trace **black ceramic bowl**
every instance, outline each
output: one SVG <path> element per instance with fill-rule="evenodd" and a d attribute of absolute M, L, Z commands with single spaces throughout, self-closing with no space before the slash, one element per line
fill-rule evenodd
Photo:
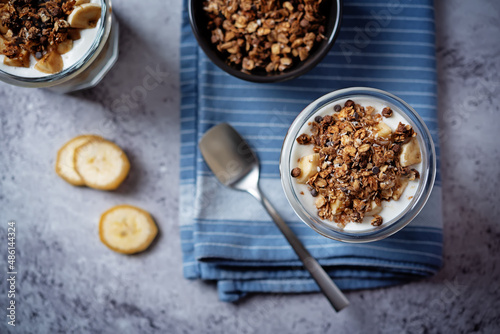
<path fill-rule="evenodd" d="M 263 83 L 279 82 L 292 79 L 304 74 L 316 66 L 324 57 L 333 45 L 339 33 L 342 13 L 342 6 L 343 0 L 323 0 L 321 7 L 321 11 L 326 17 L 325 30 L 324 34 L 325 38 L 321 43 L 316 43 L 310 53 L 310 55 L 305 61 L 299 62 L 283 72 L 271 73 L 267 73 L 263 70 L 259 72 L 255 71 L 250 74 L 243 72 L 234 66 L 230 65 L 225 62 L 225 57 L 216 49 L 216 45 L 211 43 L 211 31 L 207 28 L 208 24 L 208 15 L 203 9 L 203 3 L 207 0 L 190 0 L 188 5 L 190 21 L 193 32 L 200 46 L 213 63 L 226 72 L 241 79 L 249 81 Z"/>

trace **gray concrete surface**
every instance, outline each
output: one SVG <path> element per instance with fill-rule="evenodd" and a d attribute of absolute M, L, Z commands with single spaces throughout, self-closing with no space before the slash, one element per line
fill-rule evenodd
<path fill-rule="evenodd" d="M 428 333 L 499 333 L 500 313 L 500 227 L 499 222 L 500 152 L 498 146 L 500 119 L 500 6 L 497 0 L 481 1 L 453 0 L 436 1 L 437 26 L 445 231 L 445 265 L 438 275 L 422 281 L 391 288 L 347 293 L 353 306 L 336 315 L 320 294 L 255 296 L 236 304 L 219 303 L 213 284 L 188 281 L 183 278 L 177 220 L 178 208 L 179 110 L 179 52 L 180 0 L 115 1 L 114 8 L 121 22 L 121 55 L 117 65 L 97 88 L 80 93 L 64 96 L 41 90 L 22 89 L 0 84 L 0 235 L 0 332 L 23 333 Z M 72 187 L 56 177 L 53 170 L 55 154 L 60 145 L 77 133 L 99 133 L 115 141 L 126 149 L 134 168 L 125 184 L 114 193 Z M 154 215 L 161 230 L 161 236 L 150 251 L 138 256 L 121 256 L 110 251 L 100 243 L 97 233 L 98 216 L 112 205 L 124 202 L 144 207 Z M 7 222 L 10 218 L 17 221 L 18 280 L 16 328 L 6 325 L 7 287 L 5 273 Z M 162 84 L 131 107 L 131 112 L 119 112 L 117 107 L 128 94 L 134 94 L 150 67 L 169 73 Z"/>

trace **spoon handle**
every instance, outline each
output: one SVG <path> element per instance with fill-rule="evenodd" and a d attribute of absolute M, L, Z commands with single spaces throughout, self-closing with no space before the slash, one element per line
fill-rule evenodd
<path fill-rule="evenodd" d="M 349 302 L 345 296 L 328 275 L 316 260 L 308 251 L 267 199 L 263 194 L 260 189 L 255 190 L 249 190 L 248 192 L 254 196 L 265 208 L 296 253 L 302 262 L 304 266 L 309 272 L 316 282 L 333 307 L 337 312 L 348 306 Z"/>

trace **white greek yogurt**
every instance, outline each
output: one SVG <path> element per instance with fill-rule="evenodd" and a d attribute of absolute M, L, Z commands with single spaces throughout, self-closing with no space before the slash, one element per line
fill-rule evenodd
<path fill-rule="evenodd" d="M 96 27 L 91 29 L 80 29 L 81 38 L 79 40 L 73 41 L 73 48 L 65 54 L 61 55 L 64 63 L 63 71 L 78 62 L 87 52 L 96 39 L 100 23 L 100 19 Z M 21 77 L 30 78 L 35 78 L 48 76 L 52 74 L 43 73 L 34 68 L 37 61 L 33 55 L 30 56 L 30 68 L 10 66 L 3 64 L 5 56 L 0 54 L 0 70 L 7 73 Z M 90 3 L 102 4 L 102 0 L 91 0 Z"/>
<path fill-rule="evenodd" d="M 412 201 L 418 189 L 419 180 L 411 181 L 406 188 L 398 201 L 382 201 L 382 210 L 379 214 L 383 219 L 382 226 L 386 226 L 392 223 L 408 206 Z M 370 97 L 351 97 L 350 99 L 364 107 L 371 106 L 375 108 L 375 113 L 380 114 L 384 107 L 390 107 L 393 111 L 393 115 L 388 118 L 383 117 L 383 122 L 387 124 L 394 132 L 400 121 L 404 124 L 411 124 L 395 106 L 387 104 L 385 101 Z M 319 218 L 315 204 L 316 198 L 311 195 L 309 186 L 304 184 L 298 183 L 294 178 L 293 188 L 297 196 L 308 213 Z M 348 99 L 342 99 L 326 105 L 317 111 L 300 129 L 299 134 L 305 133 L 311 135 L 310 127 L 309 123 L 313 121 L 316 116 L 323 116 L 335 114 L 333 107 L 337 104 L 343 106 Z M 291 158 L 291 168 L 297 167 L 297 162 L 301 157 L 312 154 L 314 145 L 300 145 L 295 141 L 292 147 Z M 350 222 L 344 227 L 344 231 L 349 232 L 364 232 L 376 228 L 370 224 L 373 217 L 366 215 L 362 223 Z M 422 161 L 421 163 L 410 166 L 415 169 L 422 175 Z M 328 220 L 323 220 L 324 222 L 333 226 L 337 226 L 337 224 Z"/>

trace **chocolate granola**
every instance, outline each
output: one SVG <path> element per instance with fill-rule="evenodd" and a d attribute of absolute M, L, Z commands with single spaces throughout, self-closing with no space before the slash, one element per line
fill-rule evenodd
<path fill-rule="evenodd" d="M 9 58 L 19 57 L 24 50 L 40 58 L 51 48 L 65 41 L 68 37 L 68 31 L 69 25 L 65 19 L 73 7 L 75 1 L 51 1 L 43 2 L 32 0 L 9 0 L 0 11 L 0 22 L 2 27 L 1 31 L 5 38 L 9 38 L 2 53 Z"/>
<path fill-rule="evenodd" d="M 322 0 L 291 0 L 287 1 L 271 0 L 210 0 L 204 2 L 204 9 L 209 15 L 208 29 L 212 32 L 211 42 L 217 45 L 217 49 L 227 57 L 227 62 L 241 68 L 242 71 L 248 73 L 260 69 L 267 72 L 284 71 L 298 62 L 307 59 L 315 43 L 319 42 L 324 39 L 324 28 L 325 17 L 319 13 Z"/>
<path fill-rule="evenodd" d="M 38 62 L 35 68 L 46 73 L 56 73 L 62 70 L 63 62 L 60 55 L 70 51 L 73 45 L 72 41 L 80 38 L 79 28 L 93 28 L 100 17 L 100 6 L 92 3 L 88 0 L 0 0 L 0 54 L 5 55 L 4 64 L 19 67 L 30 67 L 30 55 L 34 56 Z"/>
<path fill-rule="evenodd" d="M 382 201 L 398 200 L 402 194 L 409 181 L 420 178 L 418 171 L 410 166 L 420 162 L 420 151 L 416 138 L 416 133 L 411 126 L 400 123 L 394 132 L 382 121 L 382 116 L 376 113 L 373 107 L 364 107 L 348 99 L 343 107 L 335 106 L 338 113 L 317 118 L 309 124 L 312 135 L 302 134 L 296 140 L 301 145 L 314 145 L 313 151 L 319 155 L 318 167 L 309 167 L 312 171 L 304 183 L 310 186 L 311 194 L 316 197 L 316 206 L 320 218 L 336 222 L 342 227 L 351 222 L 361 223 L 366 214 L 374 217 L 371 225 L 378 226 L 383 223 L 381 216 L 377 215 L 380 211 Z M 305 177 L 294 168 L 295 178 Z M 387 108 L 384 117 L 388 116 Z"/>

